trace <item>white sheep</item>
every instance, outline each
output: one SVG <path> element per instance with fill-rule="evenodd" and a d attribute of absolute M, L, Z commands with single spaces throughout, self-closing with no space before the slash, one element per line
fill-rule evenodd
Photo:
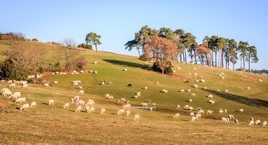
<path fill-rule="evenodd" d="M 220 108 L 219 111 L 219 113 L 223 113 L 224 112 L 222 108 Z"/>
<path fill-rule="evenodd" d="M 65 109 L 67 109 L 70 105 L 70 103 L 65 103 L 63 107 Z"/>
<path fill-rule="evenodd" d="M 228 93 L 230 91 L 227 89 L 225 89 L 225 93 Z"/>
<path fill-rule="evenodd" d="M 31 103 L 30 107 L 34 107 L 38 104 L 34 101 L 32 102 Z"/>
<path fill-rule="evenodd" d="M 76 108 L 75 112 L 81 112 L 82 110 L 82 106 L 80 105 Z"/>
<path fill-rule="evenodd" d="M 50 106 L 54 105 L 54 100 L 52 99 L 51 98 L 48 102 L 49 107 Z"/>
<path fill-rule="evenodd" d="M 132 107 L 131 106 L 131 104 L 124 104 L 123 107 L 125 109 Z"/>
<path fill-rule="evenodd" d="M 127 71 L 127 68 L 123 68 L 122 71 Z"/>
<path fill-rule="evenodd" d="M 261 121 L 260 120 L 256 120 L 255 123 L 256 125 L 260 125 L 261 123 Z"/>
<path fill-rule="evenodd" d="M 126 111 L 124 109 L 120 109 L 117 111 L 117 115 L 120 115 L 124 113 Z"/>
<path fill-rule="evenodd" d="M 262 126 L 265 127 L 266 127 L 267 123 L 267 121 L 263 121 L 263 122 Z"/>
<path fill-rule="evenodd" d="M 84 94 L 85 93 L 84 90 L 80 90 L 79 92 L 80 94 Z"/>
<path fill-rule="evenodd" d="M 254 124 L 254 118 L 252 116 L 250 119 L 249 126 L 255 125 Z"/>
<path fill-rule="evenodd" d="M 44 86 L 49 87 L 49 83 L 44 83 Z"/>
<path fill-rule="evenodd" d="M 239 109 L 240 112 L 244 112 L 244 109 L 242 108 Z"/>
<path fill-rule="evenodd" d="M 181 106 L 177 104 L 176 107 L 178 110 Z"/>
<path fill-rule="evenodd" d="M 22 98 L 17 98 L 15 101 L 15 103 L 21 103 L 26 102 L 26 98 L 24 97 Z"/>
<path fill-rule="evenodd" d="M 187 89 L 187 92 L 191 92 L 191 89 Z"/>
<path fill-rule="evenodd" d="M 208 103 L 210 104 L 214 104 L 216 102 L 213 100 L 209 100 Z"/>
<path fill-rule="evenodd" d="M 136 121 L 140 119 L 140 115 L 139 114 L 135 114 L 134 117 L 134 121 Z"/>
<path fill-rule="evenodd" d="M 192 99 L 188 99 L 188 101 L 190 104 L 193 100 Z"/>
<path fill-rule="evenodd" d="M 20 98 L 21 96 L 21 92 L 14 92 L 12 96 L 10 96 L 14 99 Z"/>
<path fill-rule="evenodd" d="M 198 88 L 198 85 L 197 84 L 193 84 L 194 89 L 195 88 Z"/>
<path fill-rule="evenodd" d="M 168 93 L 168 90 L 164 89 L 163 89 L 159 92 L 164 93 Z"/>
<path fill-rule="evenodd" d="M 23 104 L 20 108 L 20 110 L 24 110 L 30 107 L 30 105 L 28 104 Z"/>
<path fill-rule="evenodd" d="M 206 97 L 211 98 L 213 98 L 213 96 L 214 95 L 210 94 Z"/>
<path fill-rule="evenodd" d="M 95 104 L 95 101 L 91 99 L 90 98 L 86 104 L 87 105 L 91 106 Z"/>
<path fill-rule="evenodd" d="M 126 116 L 129 116 L 131 113 L 131 111 L 127 110 L 126 111 Z"/>
<path fill-rule="evenodd" d="M 4 96 L 11 96 L 12 94 L 12 93 L 8 88 L 5 88 L 1 89 L 1 94 Z"/>
<path fill-rule="evenodd" d="M 224 117 L 220 118 L 222 119 L 222 121 L 226 122 L 224 123 L 229 123 L 230 122 L 229 118 Z"/>
<path fill-rule="evenodd" d="M 196 96 L 196 93 L 191 93 L 191 96 Z"/>
<path fill-rule="evenodd" d="M 58 81 L 54 81 L 54 84 L 58 84 Z"/>
<path fill-rule="evenodd" d="M 81 106 L 85 105 L 85 101 L 84 100 L 80 100 L 76 103 L 79 105 L 83 105 Z"/>
<path fill-rule="evenodd" d="M 100 114 L 104 114 L 106 111 L 106 109 L 105 108 L 101 108 L 100 113 Z"/>
<path fill-rule="evenodd" d="M 176 119 L 180 117 L 180 113 L 177 113 L 173 115 L 173 119 L 174 118 Z"/>
<path fill-rule="evenodd" d="M 10 83 L 8 87 L 11 88 L 15 88 L 16 84 L 15 83 L 11 83 L 11 85 Z"/>
<path fill-rule="evenodd" d="M 75 102 L 77 102 L 81 99 L 80 98 L 79 96 L 75 96 L 74 99 Z"/>
<path fill-rule="evenodd" d="M 207 114 L 212 114 L 214 112 L 211 110 L 207 110 Z"/>
<path fill-rule="evenodd" d="M 114 97 L 109 94 L 107 94 L 106 93 L 105 98 L 109 99 L 113 99 Z"/>
<path fill-rule="evenodd" d="M 145 85 L 144 90 L 148 90 L 148 86 L 146 86 Z"/>
<path fill-rule="evenodd" d="M 89 113 L 95 111 L 95 107 L 86 105 L 86 111 Z"/>
<path fill-rule="evenodd" d="M 155 106 L 158 104 L 154 102 L 153 101 L 152 105 Z"/>
<path fill-rule="evenodd" d="M 178 90 L 181 92 L 182 92 L 186 91 L 183 89 Z"/>
<path fill-rule="evenodd" d="M 148 106 L 148 103 L 144 102 L 140 104 L 144 107 Z"/>

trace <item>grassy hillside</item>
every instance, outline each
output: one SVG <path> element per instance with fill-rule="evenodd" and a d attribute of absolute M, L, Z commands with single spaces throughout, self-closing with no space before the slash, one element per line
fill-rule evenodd
<path fill-rule="evenodd" d="M 235 72 L 227 70 L 191 64 L 176 64 L 177 70 L 175 75 L 171 76 L 163 75 L 153 72 L 149 69 L 151 64 L 139 60 L 135 57 L 120 55 L 104 52 L 99 52 L 80 50 L 82 55 L 86 56 L 89 62 L 87 69 L 97 70 L 99 74 L 91 74 L 87 73 L 76 75 L 56 75 L 47 78 L 49 82 L 57 81 L 60 82 L 52 87 L 45 87 L 41 85 L 32 84 L 27 88 L 18 88 L 12 89 L 12 92 L 17 91 L 21 91 L 23 96 L 27 98 L 27 102 L 36 101 L 38 105 L 34 108 L 28 109 L 22 112 L 16 109 L 15 103 L 5 97 L 0 96 L 0 144 L 116 144 L 264 144 L 268 142 L 268 130 L 259 126 L 251 127 L 247 125 L 251 116 L 262 121 L 268 120 L 268 76 L 243 72 Z M 79 95 L 83 100 L 94 99 L 96 103 L 95 107 L 96 111 L 92 113 L 79 112 L 74 112 L 75 105 L 65 111 L 62 106 L 75 95 Z M 136 109 L 132 108 L 130 117 L 116 115 L 117 110 L 121 108 L 121 104 L 117 104 L 115 99 L 126 98 L 133 106 L 137 106 L 144 102 L 154 102 L 158 104 L 155 111 Z M 190 111 L 183 110 L 183 106 L 188 104 L 196 108 L 200 107 L 205 110 L 211 109 L 215 112 L 209 115 L 205 114 L 198 121 L 190 122 Z M 61 54 L 61 50 L 57 47 L 53 45 L 43 44 L 36 42 L 24 42 L 46 50 L 44 54 L 45 58 L 53 61 L 53 56 Z M 232 114 L 241 121 L 238 125 L 233 123 L 229 124 L 225 124 L 220 118 Z M 81 80 L 85 94 L 79 94 L 79 89 L 71 85 L 73 80 Z M 215 104 L 209 104 L 206 96 L 210 94 L 214 95 Z M 0 46 L 1 50 L 7 49 L 11 44 L 1 41 Z M 55 100 L 55 106 L 47 106 L 48 100 L 52 98 Z M 108 101 L 104 96 L 108 93 L 112 95 L 116 98 Z M 98 114 L 101 107 L 107 108 L 107 112 L 103 115 Z M 135 113 L 140 114 L 141 117 L 139 121 L 134 121 L 133 117 Z M 219 108 L 228 109 L 228 113 L 218 113 Z M 137 91 L 141 91 L 141 96 L 135 99 L 133 97 Z M 181 115 L 177 120 L 172 117 L 178 111 Z M 178 92 L 182 89 L 191 89 L 191 92 Z M 167 89 L 168 93 L 164 94 L 159 92 L 163 89 Z M 224 73 L 224 80 L 219 77 L 219 73 Z M 6 87 L 8 83 L 2 83 L 0 88 Z M 205 83 L 195 82 L 200 79 L 204 79 Z M 197 84 L 199 88 L 192 88 L 193 84 Z M 193 101 L 191 104 L 187 101 L 190 97 Z M 102 81 L 108 82 L 104 85 L 100 85 Z M 244 112 L 239 112 L 240 107 L 244 109 Z M 181 105 L 181 108 L 176 109 L 177 104 Z M 141 89 L 148 85 L 148 90 Z M 121 71 L 126 67 L 129 71 Z M 201 88 L 207 87 L 206 91 Z M 96 64 L 92 63 L 95 61 L 99 62 Z M 197 94 L 193 97 L 191 93 Z M 131 83 L 131 88 L 127 85 Z M 190 80 L 186 83 L 184 80 Z M 263 82 L 259 82 L 260 78 Z M 228 92 L 224 91 L 228 88 Z"/>

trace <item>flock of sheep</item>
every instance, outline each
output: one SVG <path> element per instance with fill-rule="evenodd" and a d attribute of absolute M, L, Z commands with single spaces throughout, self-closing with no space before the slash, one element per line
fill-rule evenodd
<path fill-rule="evenodd" d="M 9 80 L 8 83 L 8 88 L 1 89 L 1 95 L 7 97 L 13 101 L 19 106 L 18 108 L 22 111 L 26 109 L 35 107 L 38 104 L 34 101 L 28 104 L 26 98 L 22 96 L 21 92 L 16 92 L 12 93 L 10 89 L 12 89 L 18 86 L 23 87 L 27 87 L 28 85 L 27 81 L 19 81 Z M 87 102 L 78 96 L 75 96 L 68 101 L 64 103 L 63 108 L 67 110 L 72 106 L 75 108 L 74 112 L 88 112 L 88 113 L 96 111 L 95 105 L 95 101 L 90 97 Z M 177 110 L 183 107 L 183 110 L 188 110 L 190 114 L 191 120 L 192 121 L 198 120 L 200 118 L 205 114 L 211 114 L 215 112 L 212 110 L 204 110 L 199 107 L 195 108 L 190 105 L 193 101 L 191 97 L 187 100 L 188 104 L 182 107 L 179 105 L 175 106 Z M 131 110 L 132 106 L 127 99 L 121 98 L 116 100 L 116 104 L 122 104 L 122 107 L 117 111 L 116 115 L 123 115 L 127 116 L 127 117 L 131 115 Z M 220 119 L 226 123 L 234 122 L 235 124 L 239 124 L 239 120 L 233 115 L 228 113 L 227 109 L 219 108 L 218 113 L 227 115 Z M 264 128 L 267 124 L 267 120 L 262 122 L 251 117 L 249 124 L 250 126 L 257 125 L 262 125 Z M 80 95 L 85 93 L 82 86 L 82 82 L 79 80 L 72 81 L 72 85 L 79 88 Z M 140 105 L 144 107 L 148 107 L 151 112 L 157 105 L 155 102 L 151 103 L 151 108 L 147 102 L 142 102 Z M 203 79 L 196 79 L 196 84 L 191 85 L 194 90 L 200 87 L 197 83 L 203 83 L 207 82 Z M 191 89 L 181 89 L 178 91 L 182 93 L 185 92 L 190 93 L 190 96 L 197 96 Z M 213 100 L 214 96 L 210 94 L 206 96 L 208 99 L 207 103 L 211 104 L 215 104 L 216 100 Z M 53 98 L 48 100 L 48 105 L 51 106 L 55 105 L 56 102 Z M 30 79 L 35 78 L 41 78 L 43 75 L 32 75 L 27 77 Z M 111 95 L 106 93 L 105 98 L 109 100 L 113 100 L 115 98 Z M 141 91 L 137 91 L 133 97 L 135 99 L 141 96 Z M 140 114 L 134 114 L 133 119 L 136 121 L 140 119 Z M 62 72 L 56 72 L 51 75 L 65 75 L 68 73 Z M 104 114 L 106 112 L 106 108 L 100 108 L 99 111 L 100 114 Z M 225 79 L 225 75 L 222 71 L 218 76 L 222 79 Z M 180 113 L 175 113 L 172 118 L 180 118 Z M 84 71 L 76 72 L 78 71 L 74 71 L 70 74 L 78 74 L 86 72 Z M 168 89 L 162 89 L 159 93 L 168 93 Z M 104 86 L 106 83 L 111 84 L 113 82 L 104 82 L 104 81 L 99 84 Z M 42 84 L 47 87 L 51 86 L 51 84 L 46 82 Z M 99 71 L 88 71 L 93 74 L 97 74 Z M 238 112 L 244 112 L 244 108 L 240 108 Z M 144 86 L 143 90 L 148 90 L 148 86 Z M 227 93 L 230 91 L 226 88 L 223 92 Z M 58 81 L 53 81 L 54 85 L 58 84 Z M 199 75 L 195 71 L 194 76 L 196 77 Z M 122 71 L 128 71 L 125 67 Z M 93 64 L 98 64 L 95 60 Z M 203 87 L 202 89 L 207 89 L 207 87 Z M 248 87 L 246 88 L 249 90 L 252 88 Z M 195 66 L 192 70 L 196 70 Z M 261 82 L 263 80 L 258 80 Z M 156 83 L 159 84 L 159 82 Z"/>

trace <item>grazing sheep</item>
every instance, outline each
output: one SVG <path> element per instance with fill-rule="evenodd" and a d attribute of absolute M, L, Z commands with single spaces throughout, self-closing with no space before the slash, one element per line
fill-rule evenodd
<path fill-rule="evenodd" d="M 82 86 L 78 86 L 79 89 L 83 89 L 83 87 Z"/>
<path fill-rule="evenodd" d="M 151 104 L 154 106 L 158 105 L 154 102 Z"/>
<path fill-rule="evenodd" d="M 92 74 L 98 74 L 98 71 L 96 70 L 92 72 L 94 73 Z"/>
<path fill-rule="evenodd" d="M 198 82 L 205 83 L 205 81 L 206 80 L 202 79 Z"/>
<path fill-rule="evenodd" d="M 127 68 L 123 68 L 122 71 L 127 71 Z"/>
<path fill-rule="evenodd" d="M 4 96 L 11 96 L 12 94 L 12 93 L 8 88 L 5 88 L 1 89 L 1 94 Z"/>
<path fill-rule="evenodd" d="M 176 107 L 177 109 L 181 107 L 180 105 L 176 105 Z"/>
<path fill-rule="evenodd" d="M 180 117 L 180 113 L 175 113 L 177 114 L 173 115 L 173 119 L 174 118 L 176 119 Z"/>
<path fill-rule="evenodd" d="M 132 107 L 131 106 L 131 104 L 127 104 L 123 105 L 123 107 L 124 109 Z"/>
<path fill-rule="evenodd" d="M 100 114 L 104 114 L 106 111 L 106 109 L 105 108 L 101 108 L 100 113 Z"/>
<path fill-rule="evenodd" d="M 227 89 L 226 88 L 224 92 L 227 93 L 230 91 Z"/>
<path fill-rule="evenodd" d="M 145 85 L 144 90 L 148 90 L 148 86 L 146 86 Z"/>
<path fill-rule="evenodd" d="M 222 108 L 220 108 L 219 111 L 219 113 L 223 113 L 224 112 Z"/>
<path fill-rule="evenodd" d="M 15 101 L 15 103 L 21 103 L 26 102 L 26 98 L 24 97 L 22 98 L 17 98 Z"/>
<path fill-rule="evenodd" d="M 265 127 L 266 127 L 267 123 L 267 121 L 263 121 L 263 122 L 262 126 Z"/>
<path fill-rule="evenodd" d="M 54 81 L 54 84 L 58 84 L 58 81 Z"/>
<path fill-rule="evenodd" d="M 248 85 L 247 90 L 251 90 L 251 87 L 249 86 Z"/>
<path fill-rule="evenodd" d="M 186 90 L 182 89 L 180 90 L 178 91 L 180 92 L 184 92 Z"/>
<path fill-rule="evenodd" d="M 210 104 L 214 104 L 216 102 L 213 100 L 209 100 L 208 103 Z"/>
<path fill-rule="evenodd" d="M 109 94 L 107 94 L 106 93 L 105 98 L 109 99 L 113 99 L 114 97 Z"/>
<path fill-rule="evenodd" d="M 213 98 L 213 96 L 214 95 L 210 94 L 206 97 L 211 98 Z"/>
<path fill-rule="evenodd" d="M 86 105 L 86 111 L 89 113 L 95 111 L 95 108 L 92 106 L 90 106 Z"/>
<path fill-rule="evenodd" d="M 14 92 L 12 96 L 11 97 L 11 98 L 16 99 L 21 97 L 21 92 Z"/>
<path fill-rule="evenodd" d="M 135 93 L 136 96 L 141 96 L 141 92 L 136 92 L 138 93 Z"/>
<path fill-rule="evenodd" d="M 192 116 L 191 119 L 191 121 L 193 121 L 197 120 L 197 117 L 196 116 Z"/>
<path fill-rule="evenodd" d="M 77 86 L 82 83 L 81 82 L 80 80 L 74 80 L 76 81 L 72 81 L 72 85 L 75 86 Z"/>
<path fill-rule="evenodd" d="M 244 109 L 242 108 L 239 109 L 240 112 L 244 112 Z"/>
<path fill-rule="evenodd" d="M 99 61 L 94 61 L 93 64 L 97 64 L 98 62 Z"/>
<path fill-rule="evenodd" d="M 91 99 L 89 99 L 87 103 L 86 104 L 86 105 L 90 105 L 90 106 L 95 104 L 95 101 Z"/>
<path fill-rule="evenodd" d="M 238 119 L 234 119 L 234 123 L 237 124 L 239 124 L 239 120 Z"/>
<path fill-rule="evenodd" d="M 214 112 L 211 110 L 207 110 L 207 114 L 212 114 Z"/>
<path fill-rule="evenodd" d="M 75 112 L 81 112 L 82 108 L 82 106 L 80 105 L 76 108 Z"/>
<path fill-rule="evenodd" d="M 136 121 L 140 119 L 140 115 L 139 114 L 135 114 L 134 117 L 134 121 Z"/>
<path fill-rule="evenodd" d="M 70 100 L 72 105 L 73 103 L 74 105 L 74 98 L 72 98 Z"/>
<path fill-rule="evenodd" d="M 259 82 L 263 82 L 263 80 L 262 79 L 258 79 Z"/>
<path fill-rule="evenodd" d="M 164 93 L 168 93 L 168 90 L 164 89 L 163 89 L 159 92 Z"/>
<path fill-rule="evenodd" d="M 120 109 L 117 111 L 117 115 L 120 115 L 124 113 L 126 111 L 124 109 Z"/>
<path fill-rule="evenodd" d="M 70 104 L 71 103 L 67 103 L 65 104 L 64 104 L 63 108 L 65 109 L 69 108 Z"/>
<path fill-rule="evenodd" d="M 190 116 L 194 116 L 196 114 L 194 112 L 190 112 Z"/>
<path fill-rule="evenodd" d="M 52 99 L 51 98 L 48 102 L 49 107 L 50 106 L 54 105 L 54 100 Z"/>
<path fill-rule="evenodd" d="M 15 83 L 11 83 L 11 85 L 10 83 L 8 87 L 11 88 L 15 88 L 16 84 Z"/>
<path fill-rule="evenodd" d="M 191 99 L 189 99 L 188 102 L 190 103 L 194 100 Z"/>
<path fill-rule="evenodd" d="M 261 123 L 261 121 L 260 120 L 256 120 L 255 123 L 256 125 L 260 125 Z"/>
<path fill-rule="evenodd" d="M 191 92 L 191 89 L 187 89 L 187 92 Z"/>
<path fill-rule="evenodd" d="M 131 111 L 127 110 L 126 112 L 126 116 L 129 116 L 131 113 Z"/>
<path fill-rule="evenodd" d="M 79 96 L 75 96 L 74 99 L 75 102 L 77 102 L 81 99 L 80 98 Z"/>
<path fill-rule="evenodd" d="M 193 88 L 198 88 L 198 85 L 197 84 L 193 84 Z"/>
<path fill-rule="evenodd" d="M 30 106 L 30 107 L 34 107 L 38 104 L 37 103 L 33 101 Z"/>
<path fill-rule="evenodd" d="M 144 107 L 148 106 L 148 103 L 144 102 L 140 104 Z"/>
<path fill-rule="evenodd" d="M 43 85 L 47 87 L 49 87 L 49 83 L 44 83 Z"/>
<path fill-rule="evenodd" d="M 80 94 L 84 94 L 84 90 L 80 90 L 79 92 Z"/>
<path fill-rule="evenodd" d="M 196 96 L 196 94 L 195 93 L 191 93 L 191 96 Z"/>
<path fill-rule="evenodd" d="M 30 107 L 30 105 L 28 104 L 23 104 L 20 108 L 21 111 L 26 109 Z"/>
<path fill-rule="evenodd" d="M 252 116 L 250 119 L 249 126 L 255 125 L 254 124 L 254 118 Z"/>
<path fill-rule="evenodd" d="M 223 117 L 221 118 L 223 122 L 224 121 L 226 123 L 230 123 L 230 122 L 229 118 Z"/>

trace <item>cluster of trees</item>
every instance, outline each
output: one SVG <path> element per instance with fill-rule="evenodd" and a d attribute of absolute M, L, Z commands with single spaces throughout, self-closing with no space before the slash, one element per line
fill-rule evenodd
<path fill-rule="evenodd" d="M 14 33 L 10 32 L 8 33 L 0 33 L 0 40 L 8 40 L 21 41 L 25 41 L 26 39 L 22 33 Z"/>
<path fill-rule="evenodd" d="M 174 31 L 172 29 L 163 27 L 158 30 L 150 28 L 146 25 L 141 28 L 139 32 L 135 33 L 134 39 L 129 41 L 125 44 L 127 50 L 131 50 L 135 47 L 138 51 L 139 57 L 145 60 L 153 60 L 155 65 L 159 66 L 163 72 L 170 67 L 172 61 L 176 61 L 188 63 L 187 58 L 190 58 L 190 63 L 200 64 L 229 69 L 231 64 L 232 62 L 234 70 L 239 55 L 240 59 L 241 69 L 245 71 L 245 62 L 248 61 L 248 69 L 250 72 L 250 64 L 258 61 L 257 50 L 255 46 L 251 46 L 246 42 L 240 41 L 238 44 L 234 39 L 230 39 L 216 36 L 215 35 L 210 37 L 206 36 L 203 40 L 202 44 L 198 44 L 194 35 L 181 29 L 178 29 Z"/>

